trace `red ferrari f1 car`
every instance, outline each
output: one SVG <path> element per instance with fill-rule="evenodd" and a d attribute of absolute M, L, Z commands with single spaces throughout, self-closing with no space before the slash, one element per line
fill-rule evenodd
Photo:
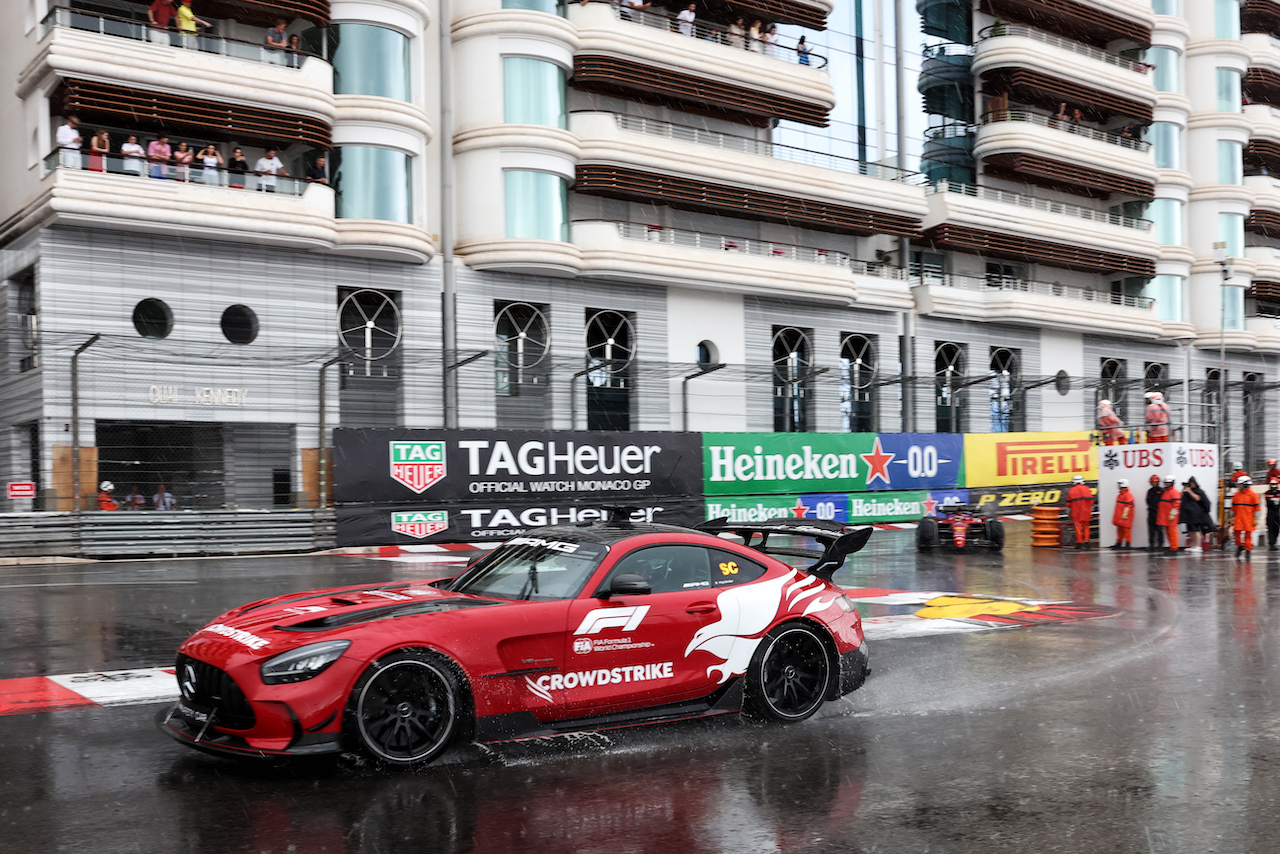
<path fill-rule="evenodd" d="M 619 521 L 546 528 L 509 540 L 451 579 L 342 588 L 280 596 L 239 607 L 218 617 L 181 645 L 175 666 L 182 698 L 156 719 L 164 733 L 203 751 L 244 756 L 297 756 L 360 750 L 392 764 L 432 760 L 455 742 L 498 741 L 741 712 L 775 722 L 801 722 L 824 704 L 860 687 L 869 669 L 859 614 L 831 577 L 849 555 L 865 546 L 872 529 L 806 519 L 741 526 L 718 520 L 694 529 Z M 778 536 L 815 538 L 821 550 L 776 546 Z M 798 570 L 772 555 L 816 561 Z"/>
<path fill-rule="evenodd" d="M 962 549 L 972 547 L 1001 551 L 1005 541 L 1005 533 L 1002 521 L 969 505 L 961 504 L 940 504 L 935 515 L 921 519 L 916 531 L 917 550 L 926 551 L 938 548 Z"/>

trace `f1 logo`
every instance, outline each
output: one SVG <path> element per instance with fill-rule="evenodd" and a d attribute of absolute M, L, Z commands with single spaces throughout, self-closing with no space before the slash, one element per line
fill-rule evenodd
<path fill-rule="evenodd" d="M 596 634 L 607 628 L 619 628 L 623 631 L 631 631 L 638 627 L 651 606 L 645 605 L 639 606 L 596 609 L 588 612 L 579 626 L 575 631 L 573 635 Z"/>

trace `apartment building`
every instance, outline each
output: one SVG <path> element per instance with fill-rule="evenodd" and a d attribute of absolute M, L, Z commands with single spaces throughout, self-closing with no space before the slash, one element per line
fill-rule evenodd
<path fill-rule="evenodd" d="M 459 427 L 831 431 L 1084 429 L 1101 397 L 1137 423 L 1145 390 L 1164 390 L 1188 439 L 1214 439 L 1223 420 L 1229 445 L 1256 468 L 1278 440 L 1265 416 L 1280 338 L 1280 3 L 1261 0 L 920 0 L 907 13 L 926 45 L 913 46 L 909 112 L 928 116 L 919 159 L 847 139 L 883 131 L 894 111 L 880 99 L 853 131 L 830 120 L 841 99 L 868 99 L 862 79 L 893 57 L 867 54 L 861 21 L 892 22 L 896 3 L 857 0 L 837 31 L 828 0 L 746 0 L 700 5 L 692 22 L 671 6 L 540 0 L 451 0 L 448 92 L 442 101 L 442 8 L 436 0 L 195 0 L 196 34 L 154 27 L 141 0 L 19 0 L 4 5 L 0 141 L 7 153 L 0 186 L 1 476 L 39 484 L 39 507 L 70 509 L 78 465 L 82 492 L 107 477 L 124 489 L 168 480 L 187 507 L 308 506 L 325 488 L 319 461 L 333 426 L 444 426 L 446 376 L 456 381 Z M 445 355 L 444 277 L 456 280 L 456 350 Z M 179 158 L 144 153 L 165 136 Z"/>

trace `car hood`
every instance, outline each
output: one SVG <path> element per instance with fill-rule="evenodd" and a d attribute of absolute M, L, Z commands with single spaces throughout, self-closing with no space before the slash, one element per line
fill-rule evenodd
<path fill-rule="evenodd" d="M 431 582 L 423 581 L 296 593 L 259 601 L 228 611 L 200 630 L 183 645 L 184 651 L 193 653 L 200 649 L 221 648 L 223 652 L 273 653 L 318 639 L 326 632 L 398 617 L 473 609 L 501 605 L 502 601 L 454 593 L 431 586 Z"/>

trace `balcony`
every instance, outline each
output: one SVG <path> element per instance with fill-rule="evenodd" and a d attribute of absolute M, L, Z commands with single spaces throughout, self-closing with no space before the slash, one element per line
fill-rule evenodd
<path fill-rule="evenodd" d="M 928 190 L 930 211 L 923 224 L 926 236 L 937 246 L 987 257 L 1043 264 L 1097 273 L 1153 276 L 1160 251 L 1152 234 L 1152 222 L 997 189 L 939 181 Z"/>
<path fill-rule="evenodd" d="M 1240 20 L 1242 33 L 1251 34 L 1267 34 L 1280 39 L 1280 3 L 1275 0 L 1244 0 L 1240 15 Z"/>
<path fill-rule="evenodd" d="M 20 98 L 55 78 L 86 78 L 127 88 L 162 84 L 187 95 L 301 113 L 330 125 L 334 117 L 333 76 L 331 65 L 313 55 L 268 50 L 263 46 L 225 38 L 202 36 L 192 39 L 189 48 L 150 41 L 151 29 L 135 21 L 58 7 L 45 18 L 39 53 L 18 78 Z"/>
<path fill-rule="evenodd" d="M 1151 122 L 1156 93 L 1148 72 L 1151 66 L 1066 38 L 1027 26 L 1000 24 L 981 30 L 972 71 L 983 80 L 983 92 L 993 95 L 1009 95 L 1013 101 L 1054 111 L 1061 102 L 1080 109 L 1090 121 L 1104 123 L 1120 118 L 1147 124 Z"/>
<path fill-rule="evenodd" d="M 237 176 L 220 170 L 210 174 L 194 169 L 186 175 L 172 165 L 162 165 L 164 181 L 149 177 L 151 164 L 113 154 L 93 159 L 85 152 L 61 150 L 52 153 L 44 159 L 45 172 L 37 196 L 6 224 L 11 231 L 41 225 L 72 225 L 312 249 L 331 250 L 337 242 L 332 188 L 283 177 L 276 178 L 274 192 L 265 192 L 263 179 L 255 175 Z M 245 188 L 233 186 L 243 180 Z"/>
<path fill-rule="evenodd" d="M 582 111 L 571 116 L 570 129 L 581 140 L 577 192 L 667 204 L 674 207 L 844 233 L 915 235 L 927 210 L 916 173 L 750 138 L 633 116 Z"/>
<path fill-rule="evenodd" d="M 1253 200 L 1250 211 L 1245 223 L 1245 231 L 1273 238 L 1280 238 L 1280 179 L 1270 173 L 1264 174 L 1253 172 L 1245 174 L 1244 185 L 1253 192 Z"/>
<path fill-rule="evenodd" d="M 1107 198 L 1113 193 L 1142 198 L 1152 198 L 1158 172 L 1150 155 L 1148 143 L 1024 110 L 1004 110 L 986 114 L 978 131 L 974 152 L 986 174 L 1027 183 L 1037 184 L 1080 195 Z"/>
<path fill-rule="evenodd" d="M 797 298 L 849 305 L 858 298 L 858 281 L 869 281 L 879 287 L 903 289 L 901 269 L 858 262 L 840 251 L 636 223 L 592 220 L 574 222 L 571 227 L 572 242 L 582 253 L 582 275 L 628 281 Z"/>
<path fill-rule="evenodd" d="M 974 125 L 953 123 L 926 129 L 921 158 L 922 170 L 930 181 L 946 180 L 967 183 L 975 178 L 974 144 L 976 129 Z"/>
<path fill-rule="evenodd" d="M 1116 41 L 1126 41 L 1141 47 L 1150 46 L 1155 16 L 1148 3 L 1137 0 L 981 0 L 979 8 L 988 14 L 1012 22 L 1033 22 L 1041 29 L 1101 47 Z"/>
<path fill-rule="evenodd" d="M 629 98 L 697 112 L 709 112 L 743 123 L 764 127 L 781 118 L 823 127 L 836 99 L 822 56 L 810 55 L 807 66 L 792 45 L 751 43 L 720 28 L 702 24 L 688 35 L 680 31 L 678 22 L 668 16 L 597 2 L 568 5 L 568 16 L 579 32 L 579 46 L 574 62 L 573 86 L 584 90 Z"/>
<path fill-rule="evenodd" d="M 972 68 L 974 46 L 962 44 L 941 44 L 924 47 L 920 76 L 917 82 L 917 89 L 924 98 L 925 112 L 935 115 L 941 115 L 959 122 L 972 122 L 974 114 L 974 98 Z"/>
<path fill-rule="evenodd" d="M 1156 314 L 1154 300 L 1065 285 L 1005 277 L 989 278 L 941 274 L 912 279 L 912 290 L 919 311 L 927 315 L 946 318 L 1054 328 L 1088 333 L 1115 332 L 1129 337 L 1158 338 L 1162 333 L 1162 325 Z"/>

